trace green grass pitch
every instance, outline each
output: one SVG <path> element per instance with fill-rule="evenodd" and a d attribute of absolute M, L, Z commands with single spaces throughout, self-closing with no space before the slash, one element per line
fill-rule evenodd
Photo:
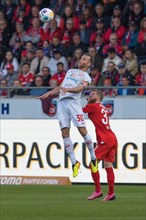
<path fill-rule="evenodd" d="M 61 186 L 33 186 L 0 186 L 0 220 L 146 220 L 146 186 L 115 186 L 116 196 L 116 200 L 108 202 L 102 202 L 101 199 L 102 198 L 91 201 L 86 200 L 86 197 L 90 195 L 94 188 L 93 185 L 83 185 Z M 102 186 L 103 191 L 105 196 L 107 190 L 107 186 Z"/>

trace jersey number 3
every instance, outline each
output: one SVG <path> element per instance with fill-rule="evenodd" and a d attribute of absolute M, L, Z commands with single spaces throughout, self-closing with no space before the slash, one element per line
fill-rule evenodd
<path fill-rule="evenodd" d="M 103 108 L 102 107 L 101 112 L 103 116 L 102 119 L 102 123 L 106 125 L 110 122 L 109 121 L 106 110 Z"/>

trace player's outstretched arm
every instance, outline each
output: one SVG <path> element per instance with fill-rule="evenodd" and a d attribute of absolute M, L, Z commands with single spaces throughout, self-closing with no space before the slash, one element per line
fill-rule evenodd
<path fill-rule="evenodd" d="M 60 91 L 60 87 L 57 87 L 53 89 L 54 90 L 49 91 L 46 93 L 36 98 L 43 99 L 44 99 L 50 96 L 59 95 Z"/>

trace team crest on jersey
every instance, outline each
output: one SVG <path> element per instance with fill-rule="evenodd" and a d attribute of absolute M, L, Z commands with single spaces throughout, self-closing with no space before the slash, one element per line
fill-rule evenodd
<path fill-rule="evenodd" d="M 109 117 L 112 116 L 112 115 L 114 111 L 114 100 L 104 100 L 102 103 L 105 108 L 106 108 L 107 112 L 107 113 Z"/>
<path fill-rule="evenodd" d="M 52 117 L 55 116 L 55 115 L 57 111 L 57 101 L 56 100 L 52 100 L 51 103 L 48 114 L 48 116 Z"/>

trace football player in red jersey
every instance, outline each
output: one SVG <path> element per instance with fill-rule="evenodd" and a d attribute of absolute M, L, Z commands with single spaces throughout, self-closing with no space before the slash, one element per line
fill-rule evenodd
<path fill-rule="evenodd" d="M 115 199 L 114 188 L 114 178 L 115 178 L 113 169 L 112 164 L 114 161 L 118 143 L 117 144 L 117 139 L 115 135 L 111 129 L 109 123 L 109 117 L 108 117 L 106 109 L 101 103 L 103 99 L 103 92 L 99 90 L 92 90 L 89 96 L 88 103 L 83 109 L 84 112 L 87 113 L 89 118 L 93 123 L 95 127 L 96 137 L 98 145 L 95 149 L 95 152 L 98 163 L 102 160 L 104 161 L 104 167 L 107 173 L 108 189 L 108 193 L 103 200 L 104 201 L 109 201 Z M 91 170 L 92 177 L 95 185 L 95 190 L 92 195 L 87 198 L 88 200 L 92 200 L 96 198 L 101 197 L 103 194 L 100 185 L 100 178 L 99 171 L 95 172 L 94 174 Z"/>

